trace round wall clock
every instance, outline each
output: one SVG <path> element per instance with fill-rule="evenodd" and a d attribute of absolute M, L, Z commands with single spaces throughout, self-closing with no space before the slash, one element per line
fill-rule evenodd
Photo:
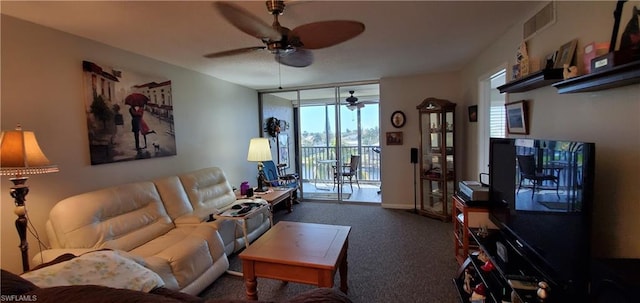
<path fill-rule="evenodd" d="M 406 119 L 405 114 L 401 111 L 396 111 L 392 113 L 391 117 L 391 121 L 392 125 L 396 128 L 400 128 L 405 125 Z"/>

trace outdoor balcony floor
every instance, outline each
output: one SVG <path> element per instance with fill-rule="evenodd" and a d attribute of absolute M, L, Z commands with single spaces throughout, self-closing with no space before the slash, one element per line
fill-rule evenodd
<path fill-rule="evenodd" d="M 344 202 L 360 202 L 381 203 L 380 184 L 379 182 L 366 182 L 360 181 L 360 189 L 354 181 L 353 188 L 353 192 L 352 192 L 348 182 L 343 185 L 343 194 L 350 196 L 346 199 L 343 199 Z M 335 188 L 331 180 L 322 182 L 322 181 L 315 182 L 312 180 L 303 182 L 303 200 L 337 200 L 337 185 Z"/>

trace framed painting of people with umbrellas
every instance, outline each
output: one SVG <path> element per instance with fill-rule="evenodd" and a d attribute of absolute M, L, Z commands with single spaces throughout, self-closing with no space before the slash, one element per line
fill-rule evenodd
<path fill-rule="evenodd" d="M 173 115 L 173 100 L 170 80 L 153 78 L 126 71 L 114 69 L 88 61 L 83 61 L 84 101 L 88 132 L 90 157 L 92 165 L 177 155 L 176 148 Z"/>

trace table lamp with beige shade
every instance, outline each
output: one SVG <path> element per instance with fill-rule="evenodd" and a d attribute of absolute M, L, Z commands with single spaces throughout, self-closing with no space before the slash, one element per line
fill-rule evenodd
<path fill-rule="evenodd" d="M 266 177 L 263 170 L 263 161 L 268 161 L 272 160 L 272 157 L 269 143 L 269 139 L 265 138 L 252 138 L 250 142 L 247 159 L 247 161 L 254 162 L 258 162 L 258 170 L 257 187 L 255 192 L 264 192 L 267 190 L 264 188 L 265 184 Z"/>

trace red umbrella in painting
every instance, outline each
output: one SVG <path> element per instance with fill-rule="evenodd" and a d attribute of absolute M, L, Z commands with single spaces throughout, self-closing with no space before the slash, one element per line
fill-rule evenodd
<path fill-rule="evenodd" d="M 125 98 L 125 104 L 132 106 L 138 106 L 140 107 L 145 105 L 146 103 L 150 101 L 148 97 L 142 94 L 138 93 L 133 93 L 131 94 Z"/>

